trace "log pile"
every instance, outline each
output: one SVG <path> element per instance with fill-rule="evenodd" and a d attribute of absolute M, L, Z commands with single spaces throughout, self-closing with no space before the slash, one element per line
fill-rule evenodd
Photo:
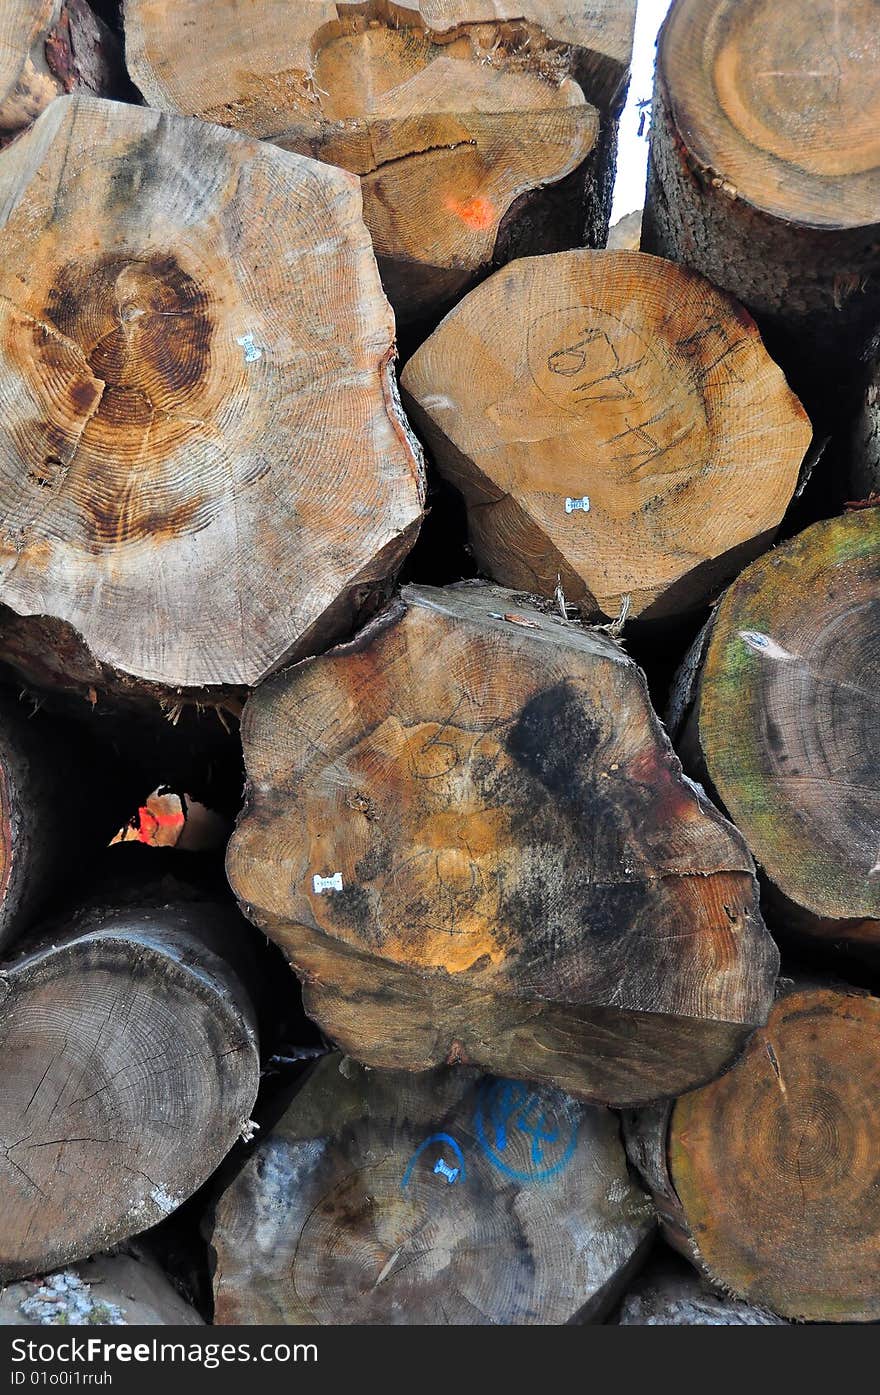
<path fill-rule="evenodd" d="M 602 0 L 585 8 L 562 0 L 388 0 L 338 4 L 322 0 L 260 0 L 249 6 L 246 62 L 230 61 L 243 44 L 238 0 L 125 0 L 127 53 L 131 76 L 152 107 L 195 115 L 348 169 L 360 177 L 365 214 L 390 299 L 402 324 L 434 317 L 489 268 L 514 256 L 604 241 L 610 208 L 616 124 L 627 82 L 635 9 L 634 0 Z"/>
<path fill-rule="evenodd" d="M 876 7 L 867 1 L 674 0 L 659 43 L 646 204 L 606 242 L 617 125 L 629 74 L 633 0 L 250 0 L 94 0 L 7 0 L 0 14 L 0 1324 L 743 1325 L 879 1321 L 880 763 L 877 741 L 880 592 L 880 234 Z"/>

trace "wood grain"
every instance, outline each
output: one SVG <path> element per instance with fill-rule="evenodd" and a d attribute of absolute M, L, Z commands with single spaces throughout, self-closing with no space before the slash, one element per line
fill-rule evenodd
<path fill-rule="evenodd" d="M 878 672 L 877 628 L 880 599 L 880 540 L 874 508 L 818 523 L 748 568 L 729 589 L 714 619 L 692 717 L 693 733 L 715 789 L 771 881 L 819 932 L 836 939 L 842 932 L 877 940 L 880 915 L 880 792 L 876 748 Z"/>
<path fill-rule="evenodd" d="M 0 1065 L 5 1083 L 0 1102 L 0 1207 L 5 1218 L 0 1243 L 0 1277 L 24 1278 L 88 1256 L 160 1222 L 210 1176 L 248 1123 L 258 1088 L 259 1062 L 254 1012 L 238 978 L 215 950 L 221 936 L 243 931 L 232 908 L 195 904 L 84 911 L 66 925 L 54 924 L 45 943 L 13 962 L 0 976 Z"/>
<path fill-rule="evenodd" d="M 381 290 L 355 181 L 344 173 L 226 131 L 132 107 L 79 97 L 60 99 L 5 153 L 0 171 L 0 603 L 32 623 L 19 626 L 11 658 L 42 681 L 105 689 L 114 682 L 190 690 L 253 683 L 284 660 L 339 633 L 399 564 L 416 535 L 424 498 L 420 456 L 398 406 L 393 381 L 393 316 Z M 43 630 L 51 623 L 55 668 L 47 664 Z"/>
<path fill-rule="evenodd" d="M 701 605 L 771 540 L 791 498 L 812 433 L 807 416 L 763 346 L 753 321 L 734 301 L 693 273 L 637 252 L 572 252 L 518 261 L 499 271 L 464 299 L 408 362 L 401 379 L 407 407 L 440 472 L 461 492 L 467 505 L 470 543 L 483 570 L 500 583 L 553 596 L 560 581 L 567 600 L 591 618 L 616 617 L 628 595 L 630 616 L 665 620 Z"/>
<path fill-rule="evenodd" d="M 607 635 L 555 620 L 522 595 L 475 583 L 446 590 L 412 587 L 350 644 L 297 667 L 260 688 L 246 706 L 242 729 L 248 776 L 247 804 L 227 855 L 227 872 L 245 913 L 279 942 L 304 980 L 306 1008 L 333 1040 L 367 1065 L 422 1070 L 442 1061 L 467 1061 L 513 1076 L 550 1082 L 603 1103 L 644 1100 L 681 1091 L 718 1072 L 768 1010 L 778 957 L 759 917 L 752 863 L 736 831 L 688 784 L 652 711 L 640 670 Z"/>
<path fill-rule="evenodd" d="M 655 1225 L 649 1201 L 629 1177 L 615 1117 L 561 1093 L 464 1071 L 443 1070 L 420 1076 L 368 1072 L 334 1054 L 323 1059 L 219 1199 L 209 1235 L 215 1256 L 215 1321 L 219 1323 L 520 1325 L 596 1321 L 604 1315 L 642 1255 Z"/>

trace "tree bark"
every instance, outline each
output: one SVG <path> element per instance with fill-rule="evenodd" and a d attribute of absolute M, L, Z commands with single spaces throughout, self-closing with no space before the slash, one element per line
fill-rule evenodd
<path fill-rule="evenodd" d="M 119 96 L 126 87 L 125 69 L 117 42 L 112 32 L 84 0 L 5 0 L 0 21 L 0 147 L 29 126 L 56 97 L 79 90 L 106 97 Z"/>
<path fill-rule="evenodd" d="M 156 693 L 194 699 L 255 682 L 279 664 L 328 643 L 375 601 L 415 540 L 424 491 L 420 454 L 398 404 L 392 368 L 394 329 L 351 176 L 225 131 L 131 107 L 77 97 L 60 99 L 4 155 L 0 171 L 0 391 L 4 428 L 0 451 L 0 602 L 6 608 L 3 655 L 38 686 L 66 685 L 81 693 Z"/>
<path fill-rule="evenodd" d="M 736 831 L 688 783 L 652 710 L 641 672 L 612 639 L 536 609 L 528 597 L 476 582 L 444 590 L 412 587 L 350 644 L 293 669 L 259 689 L 246 706 L 242 729 L 248 776 L 247 804 L 228 852 L 227 872 L 246 914 L 278 941 L 305 982 L 305 1007 L 332 1039 L 368 1065 L 422 1070 L 448 1059 L 553 1084 L 604 1104 L 643 1101 L 686 1089 L 720 1070 L 769 1010 L 778 957 L 759 915 L 752 863 Z"/>
<path fill-rule="evenodd" d="M 101 1256 L 77 1263 L 73 1268 L 37 1279 L 9 1284 L 0 1293 L 0 1325 L 127 1325 L 159 1325 L 188 1326 L 204 1325 L 198 1313 L 181 1297 L 158 1266 L 145 1256 L 121 1253 Z"/>
<path fill-rule="evenodd" d="M 690 1266 L 664 1250 L 636 1280 L 621 1304 L 616 1320 L 619 1325 L 695 1325 L 706 1326 L 751 1325 L 786 1325 L 785 1320 L 767 1311 L 736 1299 L 714 1288 Z"/>
<path fill-rule="evenodd" d="M 617 120 L 627 85 L 635 11 L 634 0 L 600 0 L 585 7 L 565 0 L 376 0 L 356 5 L 317 0 L 291 7 L 283 0 L 261 0 L 249 7 L 246 33 L 236 0 L 125 0 L 126 55 L 132 78 L 153 107 L 200 116 L 341 166 L 360 176 L 365 209 L 385 284 L 400 323 L 434 317 L 500 259 L 605 240 L 613 179 Z M 247 45 L 247 62 L 229 63 Z"/>
<path fill-rule="evenodd" d="M 857 501 L 880 495 L 880 357 L 877 357 L 870 370 L 862 401 L 856 415 L 853 429 L 851 447 L 850 490 L 853 500 Z"/>
<path fill-rule="evenodd" d="M 737 304 L 694 274 L 640 253 L 579 251 L 515 262 L 485 282 L 454 310 L 407 364 L 402 377 L 406 405 L 441 474 L 462 492 L 467 506 L 471 546 L 483 570 L 500 583 L 553 597 L 556 586 L 590 618 L 617 616 L 627 596 L 630 616 L 664 620 L 702 604 L 748 560 L 769 544 L 791 498 L 811 436 L 808 418 L 765 350 L 752 320 Z"/>
<path fill-rule="evenodd" d="M 671 1104 L 626 1120 L 630 1156 L 654 1192 L 667 1236 L 716 1286 L 789 1319 L 828 1322 L 876 1321 L 880 1316 L 877 1277 L 880 1248 L 880 1205 L 876 1184 L 877 1099 L 880 1080 L 880 1001 L 852 990 L 803 987 L 776 1002 L 767 1025 L 753 1036 L 742 1059 L 727 1074 Z"/>
<path fill-rule="evenodd" d="M 876 509 L 867 509 L 816 524 L 749 567 L 729 589 L 710 624 L 703 662 L 680 748 L 694 775 L 693 753 L 770 881 L 795 912 L 791 928 L 822 936 L 880 943 L 880 802 L 876 742 L 878 588 L 880 556 Z"/>
<path fill-rule="evenodd" d="M 880 55 L 880 30 L 872 0 L 822 0 L 806 9 L 796 1 L 678 0 L 660 34 L 652 112 L 651 155 L 642 247 L 691 266 L 734 294 L 753 313 L 794 386 L 815 413 L 834 417 L 842 388 L 848 390 L 861 354 L 880 317 L 880 273 L 876 249 L 880 233 L 880 169 L 875 138 L 880 101 L 875 75 Z"/>
<path fill-rule="evenodd" d="M 535 1091 L 523 1083 L 446 1070 L 420 1076 L 373 1074 L 332 1054 L 315 1067 L 271 1134 L 261 1140 L 233 1183 L 219 1198 L 210 1235 L 216 1258 L 215 1321 L 220 1324 L 554 1324 L 599 1320 L 613 1303 L 651 1240 L 655 1217 L 646 1196 L 629 1178 L 616 1118 L 554 1090 Z"/>
<path fill-rule="evenodd" d="M 255 1013 L 239 980 L 218 953 L 225 939 L 240 937 L 244 927 L 230 906 L 188 904 L 87 911 L 46 931 L 47 941 L 10 965 L 0 977 L 0 1066 L 5 1084 L 0 1101 L 0 1210 L 5 1218 L 0 1243 L 0 1278 L 9 1279 L 44 1273 L 108 1247 L 162 1220 L 208 1178 L 247 1126 L 257 1092 L 259 1068 Z"/>
<path fill-rule="evenodd" d="M 52 897 L 69 884 L 110 841 L 127 806 L 107 763 L 85 736 L 74 746 L 67 730 L 37 714 L 28 715 L 11 697 L 0 695 L 0 954 L 27 930 Z"/>

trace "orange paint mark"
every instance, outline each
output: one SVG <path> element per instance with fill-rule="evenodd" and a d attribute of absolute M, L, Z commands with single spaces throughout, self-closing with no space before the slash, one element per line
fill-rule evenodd
<path fill-rule="evenodd" d="M 445 199 L 445 208 L 456 216 L 469 228 L 475 231 L 485 231 L 493 227 L 496 221 L 497 217 L 493 204 L 488 198 L 479 195 L 462 200 L 450 195 Z"/>

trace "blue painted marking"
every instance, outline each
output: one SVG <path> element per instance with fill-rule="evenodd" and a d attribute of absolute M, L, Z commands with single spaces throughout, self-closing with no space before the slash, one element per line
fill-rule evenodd
<path fill-rule="evenodd" d="M 546 1180 L 560 1172 L 573 1156 L 577 1141 L 577 1125 L 569 1118 L 562 1102 L 557 1104 L 552 1094 L 532 1092 L 521 1082 L 491 1079 L 484 1082 L 478 1093 L 475 1115 L 475 1130 L 478 1141 L 488 1160 L 505 1175 L 515 1180 L 526 1181 Z M 515 1130 L 529 1139 L 529 1171 L 514 1167 L 503 1157 L 512 1139 Z"/>
<path fill-rule="evenodd" d="M 450 1186 L 458 1179 L 464 1181 L 466 1173 L 464 1158 L 462 1151 L 458 1143 L 449 1135 L 445 1133 L 436 1133 L 425 1139 L 410 1159 L 403 1176 L 401 1187 L 405 1188 L 409 1182 L 413 1171 L 422 1153 L 433 1144 L 440 1143 L 448 1145 L 454 1152 L 459 1164 L 454 1176 L 449 1176 L 448 1166 L 443 1158 L 439 1159 L 433 1170 L 435 1174 L 445 1175 Z M 439 1167 L 439 1162 L 443 1162 L 445 1171 Z"/>

